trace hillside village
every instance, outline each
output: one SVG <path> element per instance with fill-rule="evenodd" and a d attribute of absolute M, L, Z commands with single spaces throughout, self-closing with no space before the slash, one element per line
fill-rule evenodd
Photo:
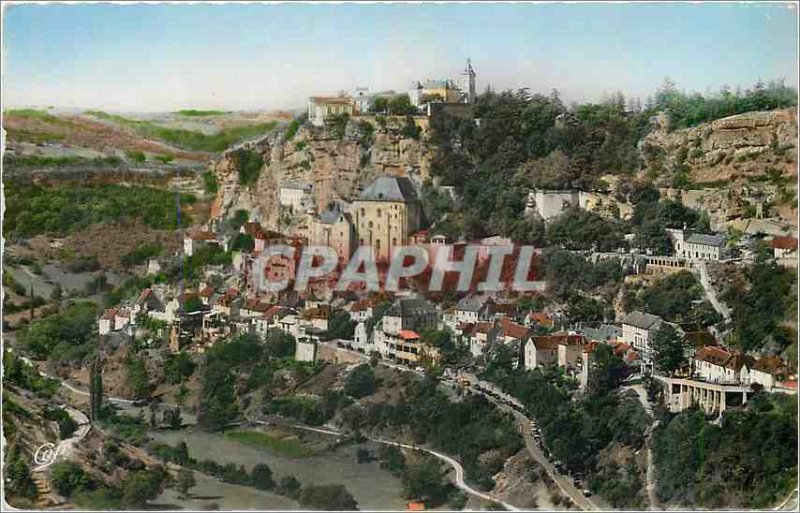
<path fill-rule="evenodd" d="M 3 275 L 13 309 L 3 328 L 15 336 L 14 351 L 34 357 L 33 368 L 88 389 L 93 436 L 125 423 L 102 409 L 125 401 L 151 405 L 150 430 L 183 429 L 181 413 L 207 432 L 299 423 L 343 437 L 390 437 L 432 449 L 454 448 L 410 420 L 375 421 L 407 400 L 424 402 L 423 386 L 451 409 L 466 404 L 492 412 L 498 439 L 457 455 L 471 483 L 496 501 L 520 500 L 501 484 L 513 474 L 509 461 L 521 453 L 534 460 L 552 504 L 566 509 L 629 508 L 664 503 L 704 505 L 692 492 L 651 492 L 678 474 L 662 447 L 674 420 L 699 414 L 700 424 L 734 432 L 724 419 L 797 396 L 797 325 L 787 314 L 796 306 L 797 236 L 796 201 L 797 114 L 786 105 L 714 119 L 697 127 L 667 130 L 669 114 L 630 110 L 617 104 L 586 107 L 646 119 L 647 135 L 636 142 L 642 164 L 629 172 L 583 167 L 559 149 L 523 159 L 521 146 L 493 140 L 507 114 L 495 105 L 549 105 L 555 110 L 543 129 L 563 136 L 585 121 L 552 98 L 510 92 L 477 94 L 477 73 L 469 60 L 460 78 L 415 82 L 407 93 L 356 91 L 309 98 L 306 112 L 257 136 L 239 141 L 216 155 L 195 181 L 206 183 L 201 199 L 209 205 L 207 217 L 179 191 L 177 221 L 173 221 L 175 180 L 169 194 L 149 204 L 147 221 L 179 242 L 142 244 L 126 255 L 125 276 L 117 278 L 86 256 L 69 255 L 71 265 L 86 264 L 92 278 L 83 291 L 61 289 L 39 303 L 19 280 L 38 258 L 66 262 L 65 241 L 47 231 L 18 235 L 9 252 L 18 272 Z M 457 272 L 446 272 L 444 291 L 428 291 L 429 270 L 405 281 L 398 291 L 357 286 L 338 291 L 336 283 L 355 254 L 365 247 L 374 256 L 382 283 L 394 252 L 405 245 L 421 248 L 432 262 L 443 248 L 452 248 L 451 261 L 465 256 L 476 245 L 475 267 L 484 278 L 496 248 L 533 246 L 532 290 L 456 291 Z M 303 248 L 330 247 L 338 258 L 334 271 L 295 291 Z M 568 411 L 587 426 L 624 418 L 591 438 L 558 415 Z M 417 492 L 407 496 L 409 509 L 454 503 Z M 383 376 L 362 395 L 347 383 L 360 373 Z M 125 439 L 122 449 L 142 458 L 154 446 Z M 731 507 L 753 505 L 720 493 L 714 500 Z M 284 291 L 264 291 L 260 280 L 288 283 Z M 79 335 L 61 333 L 59 323 L 70 326 L 80 316 Z M 771 507 L 787 490 L 780 488 L 758 505 Z M 188 455 L 181 465 L 160 445 L 162 460 L 188 469 Z M 48 498 L 50 507 L 78 499 L 63 494 Z M 721 183 L 710 183 L 711 168 L 727 172 Z M 727 128 L 738 133 L 738 142 L 720 143 Z M 774 285 L 782 300 L 765 308 Z M 291 255 L 269 253 L 276 246 L 291 248 Z M 510 283 L 510 267 L 503 266 L 502 282 Z M 8 228 L 27 226 L 22 215 Z M 508 157 L 493 175 L 489 166 Z M 474 141 L 492 140 L 490 151 Z M 68 344 L 82 351 L 74 359 Z"/>

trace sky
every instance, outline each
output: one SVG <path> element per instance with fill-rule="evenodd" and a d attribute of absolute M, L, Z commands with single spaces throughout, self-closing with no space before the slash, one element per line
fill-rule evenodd
<path fill-rule="evenodd" d="M 430 78 L 457 77 L 469 56 L 477 73 L 478 90 L 528 87 L 533 92 L 549 93 L 555 87 L 566 101 L 596 101 L 615 91 L 644 100 L 668 76 L 684 91 L 717 91 L 720 85 L 748 87 L 760 80 L 785 78 L 787 84 L 797 86 L 798 64 L 797 4 L 688 3 L 652 4 L 303 4 L 139 4 L 3 5 L 3 107 L 49 106 L 127 111 L 167 111 L 181 108 L 270 109 L 304 108 L 307 96 L 330 94 L 364 85 L 373 90 L 406 90 L 412 81 Z"/>

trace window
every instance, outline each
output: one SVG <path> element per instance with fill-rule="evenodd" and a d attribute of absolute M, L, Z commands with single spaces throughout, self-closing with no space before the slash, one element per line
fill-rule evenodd
<path fill-rule="evenodd" d="M 380 217 L 381 217 L 382 213 L 382 211 L 379 207 L 377 210 L 377 216 Z"/>

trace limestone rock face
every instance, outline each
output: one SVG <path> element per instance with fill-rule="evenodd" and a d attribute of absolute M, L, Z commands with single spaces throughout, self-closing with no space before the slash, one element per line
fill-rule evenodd
<path fill-rule="evenodd" d="M 796 111 L 792 109 L 780 109 L 771 111 L 751 112 L 720 119 L 691 128 L 669 131 L 667 118 L 662 115 L 654 119 L 652 130 L 640 143 L 643 160 L 642 176 L 656 181 L 666 196 L 681 200 L 684 205 L 706 212 L 710 217 L 712 228 L 724 231 L 731 222 L 758 218 L 771 219 L 778 232 L 797 230 L 796 189 L 797 172 L 796 149 L 798 134 Z M 682 169 L 685 174 L 685 184 L 676 183 L 675 179 Z M 674 186 L 680 186 L 683 190 L 675 190 Z"/>
<path fill-rule="evenodd" d="M 420 183 L 429 177 L 431 152 L 425 141 L 427 119 L 414 120 L 422 130 L 419 140 L 404 135 L 402 130 L 405 123 L 404 118 L 390 118 L 380 121 L 370 117 L 361 117 L 349 121 L 341 134 L 332 127 L 302 126 L 291 140 L 285 140 L 282 133 L 273 133 L 245 148 L 261 154 L 264 164 L 257 182 L 249 186 L 239 184 L 237 161 L 233 149 L 225 153 L 221 159 L 211 164 L 211 170 L 218 179 L 219 189 L 212 208 L 211 218 L 226 217 L 239 208 L 255 212 L 266 226 L 278 229 L 279 205 L 278 198 L 281 184 L 291 181 L 306 181 L 313 184 L 313 195 L 318 211 L 324 210 L 330 201 L 354 199 L 360 189 L 382 173 L 408 176 Z"/>
<path fill-rule="evenodd" d="M 691 179 L 695 182 L 710 182 L 724 180 L 734 181 L 749 176 L 764 174 L 767 167 L 773 167 L 790 177 L 797 177 L 797 167 L 794 157 L 798 134 L 796 113 L 795 109 L 781 109 L 772 111 L 751 112 L 720 119 L 682 130 L 668 131 L 663 117 L 654 121 L 652 130 L 641 142 L 646 168 L 655 168 L 662 166 L 668 170 L 674 168 L 681 159 L 689 166 Z"/>

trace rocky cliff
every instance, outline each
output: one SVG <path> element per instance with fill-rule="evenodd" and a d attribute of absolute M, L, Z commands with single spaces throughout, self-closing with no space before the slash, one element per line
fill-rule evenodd
<path fill-rule="evenodd" d="M 798 133 L 796 112 L 792 108 L 771 111 L 746 113 L 716 120 L 690 128 L 670 131 L 668 118 L 662 115 L 654 120 L 653 129 L 640 143 L 643 162 L 642 175 L 656 181 L 668 195 L 682 200 L 687 206 L 706 211 L 710 216 L 715 228 L 722 229 L 733 220 L 756 218 L 773 218 L 777 224 L 797 227 L 796 192 L 797 167 L 796 152 Z M 774 228 L 783 231 L 778 225 Z"/>
<path fill-rule="evenodd" d="M 229 151 L 211 167 L 219 183 L 219 190 L 212 209 L 212 218 L 225 217 L 237 209 L 244 209 L 256 213 L 265 225 L 276 228 L 278 219 L 278 197 L 280 185 L 287 182 L 300 180 L 313 183 L 314 199 L 318 210 L 324 210 L 330 201 L 352 199 L 359 190 L 380 174 L 407 175 L 421 183 L 429 176 L 430 151 L 426 142 L 427 119 L 415 119 L 420 132 L 418 139 L 411 135 L 403 118 L 387 118 L 361 117 L 350 121 L 343 127 L 315 127 L 307 124 L 300 127 L 295 135 L 287 139 L 283 133 L 272 133 L 248 147 L 244 151 L 255 151 L 262 156 L 263 164 L 257 181 L 250 185 L 241 185 L 239 177 L 239 166 L 235 148 Z"/>
<path fill-rule="evenodd" d="M 672 131 L 668 130 L 669 120 L 664 116 L 660 116 L 653 122 L 653 129 L 642 141 L 641 146 L 646 170 L 660 170 L 675 171 L 681 163 L 688 167 L 689 181 L 693 183 L 732 181 L 765 174 L 768 168 L 774 168 L 791 177 L 797 177 L 797 164 L 795 158 L 798 133 L 795 109 L 782 109 L 773 111 L 751 112 L 719 119 L 690 128 Z"/>

